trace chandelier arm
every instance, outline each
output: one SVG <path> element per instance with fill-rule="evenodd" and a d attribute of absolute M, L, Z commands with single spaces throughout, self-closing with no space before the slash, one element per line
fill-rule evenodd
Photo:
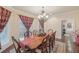
<path fill-rule="evenodd" d="M 48 15 L 44 10 L 44 5 L 42 8 L 41 14 L 38 15 L 39 20 L 40 19 L 44 19 L 45 20 L 46 19 L 47 21 Z"/>

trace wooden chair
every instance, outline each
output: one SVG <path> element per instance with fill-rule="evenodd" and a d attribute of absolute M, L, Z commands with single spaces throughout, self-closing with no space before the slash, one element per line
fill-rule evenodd
<path fill-rule="evenodd" d="M 29 36 L 32 36 L 32 32 L 30 30 L 29 32 Z"/>
<path fill-rule="evenodd" d="M 52 51 L 55 44 L 55 33 L 57 32 L 52 33 L 52 34 L 48 36 L 47 45 L 49 54 L 50 52 L 51 54 L 51 50 Z"/>
<path fill-rule="evenodd" d="M 55 41 L 56 37 L 55 39 L 56 34 L 56 30 L 54 33 L 53 42 L 55 46 Z"/>
<path fill-rule="evenodd" d="M 49 29 L 48 32 L 53 32 L 53 30 L 51 29 Z"/>
<path fill-rule="evenodd" d="M 1 42 L 0 44 L 0 50 L 1 48 Z"/>
<path fill-rule="evenodd" d="M 38 34 L 38 36 L 45 36 L 47 34 L 45 33 L 42 33 Z"/>
<path fill-rule="evenodd" d="M 24 36 L 25 38 L 31 36 L 32 34 L 32 32 L 30 31 L 26 31 L 24 34 Z M 28 34 L 29 32 L 29 36 Z"/>
<path fill-rule="evenodd" d="M 27 37 L 27 32 L 25 32 L 24 35 L 24 37 Z"/>
<path fill-rule="evenodd" d="M 21 48 L 21 47 L 18 41 L 20 40 L 17 40 L 13 37 L 15 36 L 12 36 L 12 40 L 16 53 L 24 53 L 28 52 L 26 53 L 30 52 L 28 47 L 26 46 L 25 48 Z"/>
<path fill-rule="evenodd" d="M 35 36 L 37 36 L 38 31 L 37 30 L 33 30 L 32 34 Z"/>
<path fill-rule="evenodd" d="M 53 47 L 55 46 L 55 40 L 56 30 L 52 35 L 50 39 L 52 49 L 53 51 Z"/>
<path fill-rule="evenodd" d="M 17 40 L 12 36 L 12 40 L 16 53 L 21 53 L 20 48 L 20 46 Z"/>
<path fill-rule="evenodd" d="M 51 49 L 52 43 L 51 44 L 52 41 L 50 36 L 49 35 L 47 42 L 47 46 L 46 47 L 48 48 L 48 52 L 51 53 Z"/>
<path fill-rule="evenodd" d="M 0 50 L 1 48 L 1 38 L 0 40 Z"/>
<path fill-rule="evenodd" d="M 40 53 L 48 53 L 47 46 L 48 34 L 43 40 L 41 45 L 36 48 L 38 49 L 42 52 Z"/>

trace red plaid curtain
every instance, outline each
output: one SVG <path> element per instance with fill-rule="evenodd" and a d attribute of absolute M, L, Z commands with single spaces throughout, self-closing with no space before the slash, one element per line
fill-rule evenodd
<path fill-rule="evenodd" d="M 6 25 L 9 19 L 11 12 L 8 10 L 2 7 L 0 7 L 0 32 L 2 32 L 2 31 Z"/>
<path fill-rule="evenodd" d="M 31 26 L 33 22 L 33 18 L 25 16 L 20 15 L 20 18 L 27 29 L 29 29 Z"/>
<path fill-rule="evenodd" d="M 33 18 L 25 16 L 20 15 L 20 18 L 27 29 L 27 34 L 29 37 L 29 30 L 33 22 Z"/>

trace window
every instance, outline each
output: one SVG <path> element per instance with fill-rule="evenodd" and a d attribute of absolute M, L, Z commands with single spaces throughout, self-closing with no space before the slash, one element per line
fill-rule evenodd
<path fill-rule="evenodd" d="M 19 24 L 19 38 L 23 38 L 24 37 L 24 33 L 27 31 L 24 25 L 20 19 Z"/>
<path fill-rule="evenodd" d="M 0 34 L 1 46 L 2 46 L 8 43 L 9 41 L 9 36 L 10 30 L 9 29 L 9 25 L 8 23 L 4 29 Z"/>

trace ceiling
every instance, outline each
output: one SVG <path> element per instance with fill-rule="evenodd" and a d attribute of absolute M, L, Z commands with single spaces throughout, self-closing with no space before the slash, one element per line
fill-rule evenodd
<path fill-rule="evenodd" d="M 44 9 L 46 13 L 51 14 L 60 13 L 68 11 L 70 11 L 79 9 L 79 7 L 77 6 L 45 6 Z M 42 6 L 12 6 L 12 8 L 15 8 L 13 9 L 19 10 L 30 13 L 36 16 L 40 14 L 42 10 Z"/>

